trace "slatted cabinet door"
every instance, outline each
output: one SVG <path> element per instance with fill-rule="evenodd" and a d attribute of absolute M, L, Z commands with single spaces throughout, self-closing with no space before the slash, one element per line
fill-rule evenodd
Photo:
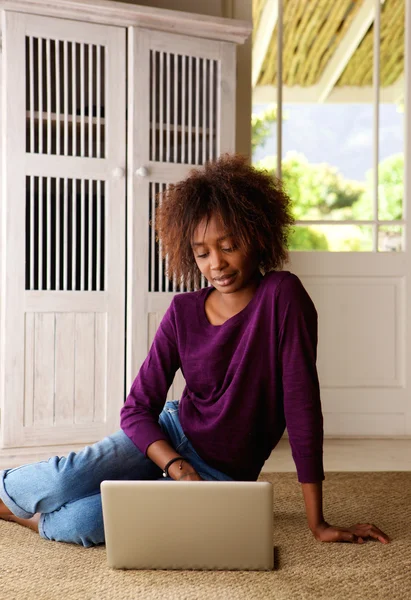
<path fill-rule="evenodd" d="M 193 281 L 186 286 L 166 278 L 167 260 L 160 259 L 161 248 L 154 231 L 156 195 L 168 185 L 185 177 L 192 168 L 214 159 L 224 152 L 233 151 L 235 146 L 235 44 L 174 34 L 131 28 L 129 35 L 129 105 L 133 118 L 129 123 L 128 137 L 130 150 L 128 176 L 129 196 L 132 200 L 128 205 L 128 239 L 127 386 L 131 384 L 147 354 L 156 330 L 174 294 L 196 289 Z M 180 369 L 168 394 L 168 399 L 179 399 L 185 384 Z M 203 276 L 198 284 L 202 287 L 209 286 Z"/>
<path fill-rule="evenodd" d="M 2 355 L 1 386 L 2 402 L 1 441 L 3 448 L 93 442 L 119 428 L 119 413 L 124 397 L 125 213 L 125 141 L 126 29 L 122 28 L 5 12 L 3 23 L 3 84 L 7 92 L 2 114 L 5 163 L 2 192 L 4 234 L 2 238 Z"/>

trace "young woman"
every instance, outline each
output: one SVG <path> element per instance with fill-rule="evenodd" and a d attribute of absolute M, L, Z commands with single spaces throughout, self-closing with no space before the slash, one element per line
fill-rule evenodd
<path fill-rule="evenodd" d="M 336 527 L 326 522 L 322 513 L 323 449 L 323 422 L 316 365 L 317 333 L 317 315 L 314 305 L 299 279 L 289 272 L 281 269 L 287 257 L 287 238 L 293 222 L 289 199 L 278 181 L 248 165 L 245 158 L 226 154 L 216 161 L 193 171 L 188 178 L 168 188 L 159 204 L 156 222 L 164 253 L 168 256 L 169 274 L 188 284 L 195 282 L 197 288 L 202 273 L 211 285 L 200 290 L 175 295 L 157 331 L 148 355 L 140 369 L 121 412 L 121 430 L 82 451 L 9 470 L 0 473 L 0 516 L 31 528 L 47 539 L 91 546 L 105 542 L 99 486 L 103 479 L 171 479 L 189 481 L 214 480 L 256 480 L 264 463 L 287 427 L 298 479 L 302 487 L 309 527 L 316 540 L 362 542 L 369 537 L 388 543 L 389 537 L 373 524 L 357 524 L 350 527 Z M 179 401 L 165 402 L 168 390 L 179 367 L 187 384 Z"/>

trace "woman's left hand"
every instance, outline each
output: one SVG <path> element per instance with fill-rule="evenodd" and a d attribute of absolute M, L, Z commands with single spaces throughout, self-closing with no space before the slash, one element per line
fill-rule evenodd
<path fill-rule="evenodd" d="M 361 524 L 357 524 L 346 528 L 333 526 L 325 522 L 313 529 L 313 535 L 318 541 L 327 542 L 340 542 L 363 543 L 366 538 L 373 538 L 385 544 L 389 543 L 390 539 L 387 535 L 374 525 L 369 523 Z"/>

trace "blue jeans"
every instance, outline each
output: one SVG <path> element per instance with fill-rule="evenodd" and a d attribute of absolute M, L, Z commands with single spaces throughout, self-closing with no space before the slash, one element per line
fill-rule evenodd
<path fill-rule="evenodd" d="M 53 457 L 48 460 L 22 466 L 0 472 L 0 498 L 9 509 L 17 516 L 25 519 L 30 518 L 36 513 L 41 513 L 39 524 L 39 535 L 48 540 L 74 543 L 89 547 L 105 542 L 100 489 L 100 485 L 103 480 L 165 480 L 162 476 L 162 470 L 139 450 L 123 431 L 119 431 L 76 453 L 72 452 L 65 457 Z M 183 432 L 178 415 L 178 401 L 167 402 L 159 418 L 159 424 L 168 437 L 173 448 L 182 456 L 187 459 L 204 480 L 231 480 L 232 478 L 209 466 L 201 459 Z"/>

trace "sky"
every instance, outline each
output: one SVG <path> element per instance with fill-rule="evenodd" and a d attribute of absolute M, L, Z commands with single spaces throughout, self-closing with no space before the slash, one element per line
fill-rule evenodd
<path fill-rule="evenodd" d="M 296 151 L 304 154 L 311 164 L 325 162 L 338 168 L 345 178 L 365 182 L 367 170 L 372 169 L 373 153 L 373 108 L 371 104 L 284 104 L 283 114 L 286 118 L 283 122 L 283 156 L 289 151 Z M 404 151 L 404 114 L 399 112 L 394 104 L 380 104 L 379 155 L 380 161 L 387 157 Z M 276 155 L 276 123 L 272 129 L 272 134 L 263 148 L 256 149 L 253 159 L 258 160 L 268 155 Z M 268 105 L 254 105 L 253 112 L 258 113 L 265 109 Z"/>

